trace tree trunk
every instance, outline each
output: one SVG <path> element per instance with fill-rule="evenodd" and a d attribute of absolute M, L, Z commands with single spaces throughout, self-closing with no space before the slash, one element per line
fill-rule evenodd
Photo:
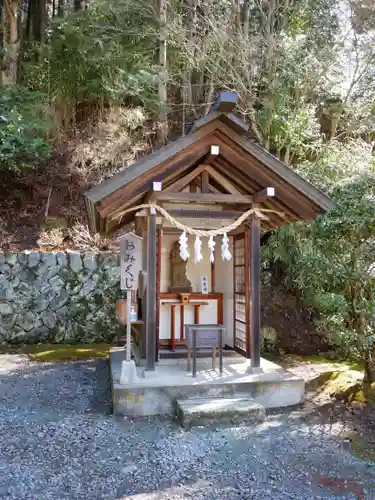
<path fill-rule="evenodd" d="M 240 1 L 238 0 L 234 0 L 232 5 L 233 9 L 233 11 L 234 21 L 238 31 L 241 29 L 241 14 Z"/>
<path fill-rule="evenodd" d="M 243 26 L 244 36 L 246 40 L 248 39 L 249 31 L 249 27 L 250 7 L 250 1 L 248 0 L 244 0 L 242 10 Z"/>
<path fill-rule="evenodd" d="M 44 40 L 45 29 L 46 19 L 46 0 L 35 0 L 34 5 L 32 12 L 33 37 L 33 39 L 39 42 L 43 42 Z"/>
<path fill-rule="evenodd" d="M 187 25 L 186 32 L 190 47 L 188 48 L 193 50 L 192 57 L 194 57 L 195 48 L 193 42 L 196 32 L 197 13 L 196 9 L 197 7 L 196 0 L 188 0 Z M 192 73 L 189 68 L 185 76 L 186 94 L 189 111 L 193 104 L 192 81 Z"/>
<path fill-rule="evenodd" d="M 375 346 L 371 347 L 373 348 L 367 350 L 366 353 L 365 365 L 364 376 L 364 382 L 367 383 L 374 383 L 375 381 Z"/>
<path fill-rule="evenodd" d="M 370 359 L 372 360 L 367 360 L 365 361 L 364 380 L 365 383 L 374 383 L 375 381 L 375 359 Z"/>
<path fill-rule="evenodd" d="M 40 8 L 39 24 L 40 28 L 39 27 L 40 35 L 40 42 L 44 42 L 45 40 L 45 29 L 47 21 L 47 9 L 46 0 L 39 0 L 40 2 L 39 8 Z"/>
<path fill-rule="evenodd" d="M 0 53 L 2 53 L 4 49 L 3 48 L 3 44 L 4 32 L 3 27 L 4 29 L 3 18 L 3 0 L 0 0 L 0 26 L 1 30 L 0 39 Z M 0 69 L 1 69 L 3 61 L 0 61 Z M 0 87 L 2 83 L 0 79 Z"/>
<path fill-rule="evenodd" d="M 284 158 L 284 162 L 286 165 L 290 165 L 290 148 L 288 145 L 285 150 Z"/>
<path fill-rule="evenodd" d="M 2 83 L 6 86 L 15 85 L 17 81 L 19 51 L 20 43 L 18 33 L 18 0 L 4 0 L 3 25 L 3 38 L 4 54 L 2 68 Z"/>
<path fill-rule="evenodd" d="M 34 2 L 33 0 L 28 0 L 27 14 L 26 27 L 26 39 L 31 42 L 32 36 L 32 25 L 33 11 L 35 7 Z"/>
<path fill-rule="evenodd" d="M 330 139 L 332 142 L 335 138 L 337 133 L 338 124 L 340 119 L 340 115 L 333 115 L 331 118 L 331 128 Z"/>
<path fill-rule="evenodd" d="M 64 0 L 58 0 L 58 15 L 59 17 L 63 17 L 64 15 Z"/>
<path fill-rule="evenodd" d="M 159 104 L 160 108 L 159 117 L 160 124 L 159 133 L 159 139 L 162 145 L 166 142 L 168 135 L 167 99 L 167 24 L 166 26 L 167 18 L 167 0 L 158 0 L 159 31 Z"/>
<path fill-rule="evenodd" d="M 83 7 L 83 0 L 74 0 L 74 9 L 77 11 L 81 10 Z"/>

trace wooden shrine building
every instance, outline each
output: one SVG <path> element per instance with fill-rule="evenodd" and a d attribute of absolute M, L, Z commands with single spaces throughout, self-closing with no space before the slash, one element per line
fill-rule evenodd
<path fill-rule="evenodd" d="M 251 359 L 251 367 L 260 367 L 260 233 L 297 221 L 311 221 L 334 206 L 329 198 L 257 144 L 248 132 L 248 127 L 239 117 L 232 114 L 237 98 L 234 93 L 222 92 L 208 115 L 196 122 L 188 134 L 158 150 L 86 192 L 86 201 L 91 231 L 107 234 L 134 221 L 136 233 L 143 237 L 143 278 L 139 290 L 144 328 L 138 328 L 138 342 L 142 345 L 147 369 L 153 371 L 160 347 L 177 350 L 184 345 L 184 324 L 222 324 L 226 326 L 225 341 L 226 345 Z M 195 236 L 190 235 L 188 242 L 190 258 L 184 263 L 178 254 L 178 243 L 182 230 L 178 228 L 154 206 L 162 207 L 170 216 L 190 228 L 208 230 L 230 225 L 251 208 L 253 212 L 228 233 L 231 260 L 223 260 L 221 256 L 221 236 L 216 237 L 214 261 L 210 262 L 207 238 L 201 238 L 203 260 L 196 264 L 193 257 Z M 181 291 L 189 294 L 182 301 Z"/>

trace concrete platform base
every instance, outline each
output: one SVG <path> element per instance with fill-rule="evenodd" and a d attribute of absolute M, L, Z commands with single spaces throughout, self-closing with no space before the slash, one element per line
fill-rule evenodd
<path fill-rule="evenodd" d="M 179 421 L 184 428 L 188 428 L 201 425 L 234 424 L 246 423 L 250 424 L 264 421 L 266 416 L 265 408 L 250 398 L 193 398 L 186 400 L 177 400 L 177 417 Z"/>
<path fill-rule="evenodd" d="M 134 382 L 125 385 L 120 383 L 121 363 L 125 356 L 125 351 L 115 347 L 111 352 L 110 358 L 112 385 L 113 411 L 116 415 L 143 416 L 162 414 L 176 414 L 177 406 L 177 400 L 184 400 L 192 398 L 250 398 L 266 408 L 274 408 L 295 405 L 303 402 L 305 387 L 304 380 L 282 369 L 277 365 L 262 358 L 261 363 L 262 373 L 248 373 L 250 361 L 239 355 L 235 357 L 225 358 L 223 362 L 223 376 L 211 369 L 211 357 L 197 360 L 197 377 L 193 378 L 191 372 L 187 372 L 186 365 L 186 360 L 174 360 L 166 359 L 159 362 L 153 375 L 147 378 L 143 376 L 144 368 L 137 367 L 137 378 Z"/>

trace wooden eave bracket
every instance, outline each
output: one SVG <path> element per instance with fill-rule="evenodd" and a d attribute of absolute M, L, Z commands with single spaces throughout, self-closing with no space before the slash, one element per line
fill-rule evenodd
<path fill-rule="evenodd" d="M 275 195 L 275 188 L 273 187 L 267 187 L 262 190 L 258 192 L 253 195 L 253 203 L 259 203 L 270 197 L 274 197 Z"/>

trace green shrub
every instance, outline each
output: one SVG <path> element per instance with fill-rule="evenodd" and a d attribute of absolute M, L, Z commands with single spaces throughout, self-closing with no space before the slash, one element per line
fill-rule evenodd
<path fill-rule="evenodd" d="M 0 168 L 9 170 L 18 173 L 38 166 L 46 160 L 51 153 L 52 148 L 47 136 L 49 129 L 49 123 L 46 117 L 46 112 L 42 95 L 27 90 L 21 87 L 8 87 L 0 90 Z"/>

